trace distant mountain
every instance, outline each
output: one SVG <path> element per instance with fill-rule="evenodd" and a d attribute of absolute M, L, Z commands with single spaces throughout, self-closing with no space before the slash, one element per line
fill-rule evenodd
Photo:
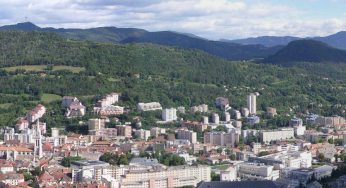
<path fill-rule="evenodd" d="M 267 57 L 269 55 L 273 54 L 282 48 L 278 46 L 269 48 L 261 45 L 242 45 L 231 43 L 216 41 L 212 41 L 200 38 L 193 37 L 186 35 L 168 31 L 163 31 L 161 32 L 147 32 L 140 36 L 136 37 L 130 37 L 120 42 L 123 43 L 153 43 L 163 45 L 174 46 L 184 48 L 200 49 L 211 54 L 226 58 L 226 59 L 237 60 L 250 59 Z"/>
<path fill-rule="evenodd" d="M 13 30 L 28 31 L 37 30 L 41 30 L 41 28 L 30 22 L 23 22 L 25 23 L 20 23 L 13 25 L 5 25 L 0 27 L 0 30 Z"/>
<path fill-rule="evenodd" d="M 41 28 L 29 22 L 21 23 L 14 25 L 0 27 L 0 30 L 14 30 L 31 31 L 33 30 L 57 33 L 67 38 L 78 40 L 88 40 L 97 42 L 110 43 L 149 43 L 172 46 L 183 48 L 199 49 L 208 53 L 231 60 L 243 60 L 264 58 L 275 53 L 283 47 L 279 46 L 271 47 L 266 47 L 262 45 L 242 45 L 233 43 L 218 41 L 212 41 L 194 35 L 168 31 L 154 32 L 149 32 L 143 29 L 129 28 L 103 27 L 88 29 L 65 29 L 45 28 Z"/>
<path fill-rule="evenodd" d="M 272 47 L 280 45 L 283 46 L 287 45 L 289 42 L 300 39 L 301 38 L 296 37 L 286 36 L 281 37 L 277 36 L 262 36 L 260 37 L 253 37 L 249 38 L 232 40 L 222 39 L 221 41 L 225 42 L 229 42 L 234 43 L 245 45 L 256 45 L 254 44 L 262 45 L 268 47 Z"/>
<path fill-rule="evenodd" d="M 298 40 L 291 42 L 285 47 L 280 50 L 275 54 L 265 59 L 264 62 L 275 64 L 290 65 L 296 62 L 309 62 L 332 63 L 346 63 L 346 51 L 344 50 L 334 48 L 322 42 L 313 40 Z"/>
<path fill-rule="evenodd" d="M 317 40 L 325 43 L 333 47 L 341 49 L 345 49 L 346 51 L 346 31 L 342 31 L 335 34 L 324 37 L 316 37 L 312 39 Z"/>
<path fill-rule="evenodd" d="M 254 44 L 262 45 L 267 47 L 271 47 L 279 45 L 285 46 L 286 45 L 292 41 L 296 40 L 307 39 L 311 39 L 323 42 L 333 47 L 346 50 L 346 31 L 342 31 L 335 34 L 323 37 L 313 37 L 303 38 L 287 36 L 280 37 L 274 36 L 266 36 L 251 38 L 250 38 L 231 40 L 222 39 L 221 41 L 235 43 L 245 45 L 256 45 Z"/>

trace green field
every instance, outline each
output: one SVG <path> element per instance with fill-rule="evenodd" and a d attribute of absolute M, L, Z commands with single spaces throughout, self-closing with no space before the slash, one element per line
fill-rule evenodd
<path fill-rule="evenodd" d="M 0 108 L 4 108 L 5 109 L 9 108 L 12 104 L 13 103 L 2 103 L 4 104 L 0 104 Z"/>
<path fill-rule="evenodd" d="M 46 94 L 46 93 L 42 95 L 41 100 L 42 101 L 45 103 L 49 103 L 54 101 L 61 100 L 62 97 L 58 95 L 52 94 Z"/>
<path fill-rule="evenodd" d="M 211 170 L 224 170 L 228 169 L 230 165 L 228 164 L 224 164 L 222 165 L 218 165 L 210 167 L 213 169 Z"/>
<path fill-rule="evenodd" d="M 43 71 L 47 69 L 47 66 L 45 65 L 24 65 L 22 66 L 15 66 L 3 68 L 5 70 L 11 72 L 13 72 L 19 69 L 22 69 L 28 71 Z M 85 71 L 85 68 L 83 67 L 77 67 L 71 66 L 59 65 L 57 66 L 53 66 L 53 71 L 64 70 L 68 70 L 74 73 L 78 73 L 82 71 Z"/>

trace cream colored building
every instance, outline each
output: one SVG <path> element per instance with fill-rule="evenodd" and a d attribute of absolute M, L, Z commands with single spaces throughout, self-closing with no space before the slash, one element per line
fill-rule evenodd
<path fill-rule="evenodd" d="M 294 138 L 294 129 L 292 128 L 280 128 L 282 129 L 275 130 L 263 131 L 260 133 L 262 142 L 264 143 L 268 143 L 272 141 L 275 141 L 289 139 Z"/>
<path fill-rule="evenodd" d="M 210 181 L 211 170 L 209 166 L 177 166 L 175 167 L 159 167 L 148 170 L 149 169 L 135 169 L 129 170 L 124 172 L 120 179 L 120 187 L 123 188 L 167 188 L 188 186 L 192 186 L 196 187 L 199 182 L 204 181 Z"/>
<path fill-rule="evenodd" d="M 162 107 L 160 103 L 156 102 L 152 102 L 148 103 L 138 103 L 137 106 L 137 110 L 140 111 L 149 111 L 162 110 Z"/>
<path fill-rule="evenodd" d="M 261 163 L 240 163 L 238 169 L 238 175 L 241 179 L 258 180 L 272 180 L 274 181 L 279 178 L 280 175 L 279 170 L 274 170 L 274 167 L 269 165 L 265 165 Z"/>

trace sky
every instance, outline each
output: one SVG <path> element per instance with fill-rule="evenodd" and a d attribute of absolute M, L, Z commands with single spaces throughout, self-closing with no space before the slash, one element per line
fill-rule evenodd
<path fill-rule="evenodd" d="M 0 25 L 6 25 L 29 21 L 41 27 L 70 28 L 87 28 L 107 26 L 141 28 L 150 31 L 158 31 L 167 30 L 185 33 L 190 33 L 202 37 L 215 40 L 222 39 L 233 39 L 262 36 L 297 36 L 301 37 L 314 36 L 326 36 L 346 29 L 346 0 L 0 0 Z"/>

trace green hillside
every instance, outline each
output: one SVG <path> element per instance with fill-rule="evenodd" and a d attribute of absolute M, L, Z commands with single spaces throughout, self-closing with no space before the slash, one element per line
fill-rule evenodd
<path fill-rule="evenodd" d="M 296 62 L 306 62 L 337 63 L 346 63 L 346 51 L 334 48 L 324 43 L 318 41 L 312 40 L 298 40 L 296 41 L 290 42 L 287 46 L 280 50 L 275 54 L 265 59 L 265 61 L 270 63 L 277 64 L 289 65 Z"/>
<path fill-rule="evenodd" d="M 165 107 L 178 106 L 182 105 L 186 107 L 206 103 L 213 107 L 214 99 L 218 96 L 225 96 L 229 98 L 232 106 L 237 108 L 245 106 L 247 93 L 258 91 L 261 95 L 258 99 L 258 110 L 264 110 L 268 106 L 278 107 L 279 112 L 289 112 L 289 107 L 298 112 L 308 109 L 323 114 L 337 114 L 341 115 L 346 103 L 345 65 L 328 65 L 304 63 L 293 67 L 287 68 L 269 64 L 257 64 L 250 62 L 233 62 L 222 59 L 197 50 L 187 50 L 157 45 L 141 44 L 115 45 L 89 42 L 71 41 L 50 33 L 3 31 L 0 35 L 1 50 L 0 55 L 0 125 L 12 125 L 16 117 L 23 115 L 40 101 L 48 107 L 48 112 L 44 120 L 50 126 L 62 126 L 77 122 L 63 118 L 63 111 L 60 106 L 59 96 L 72 95 L 79 97 L 89 110 L 99 95 L 115 91 L 123 93 L 121 105 L 131 110 L 137 102 L 159 101 Z M 23 69 L 12 70 L 14 66 L 26 66 L 28 65 L 42 65 L 41 69 L 32 71 Z M 75 67 L 82 71 L 65 70 L 57 70 L 53 67 L 62 65 Z M 93 117 L 92 113 L 83 118 Z M 334 104 L 343 104 L 335 108 Z M 7 71 L 8 67 L 12 67 L 11 71 Z"/>

